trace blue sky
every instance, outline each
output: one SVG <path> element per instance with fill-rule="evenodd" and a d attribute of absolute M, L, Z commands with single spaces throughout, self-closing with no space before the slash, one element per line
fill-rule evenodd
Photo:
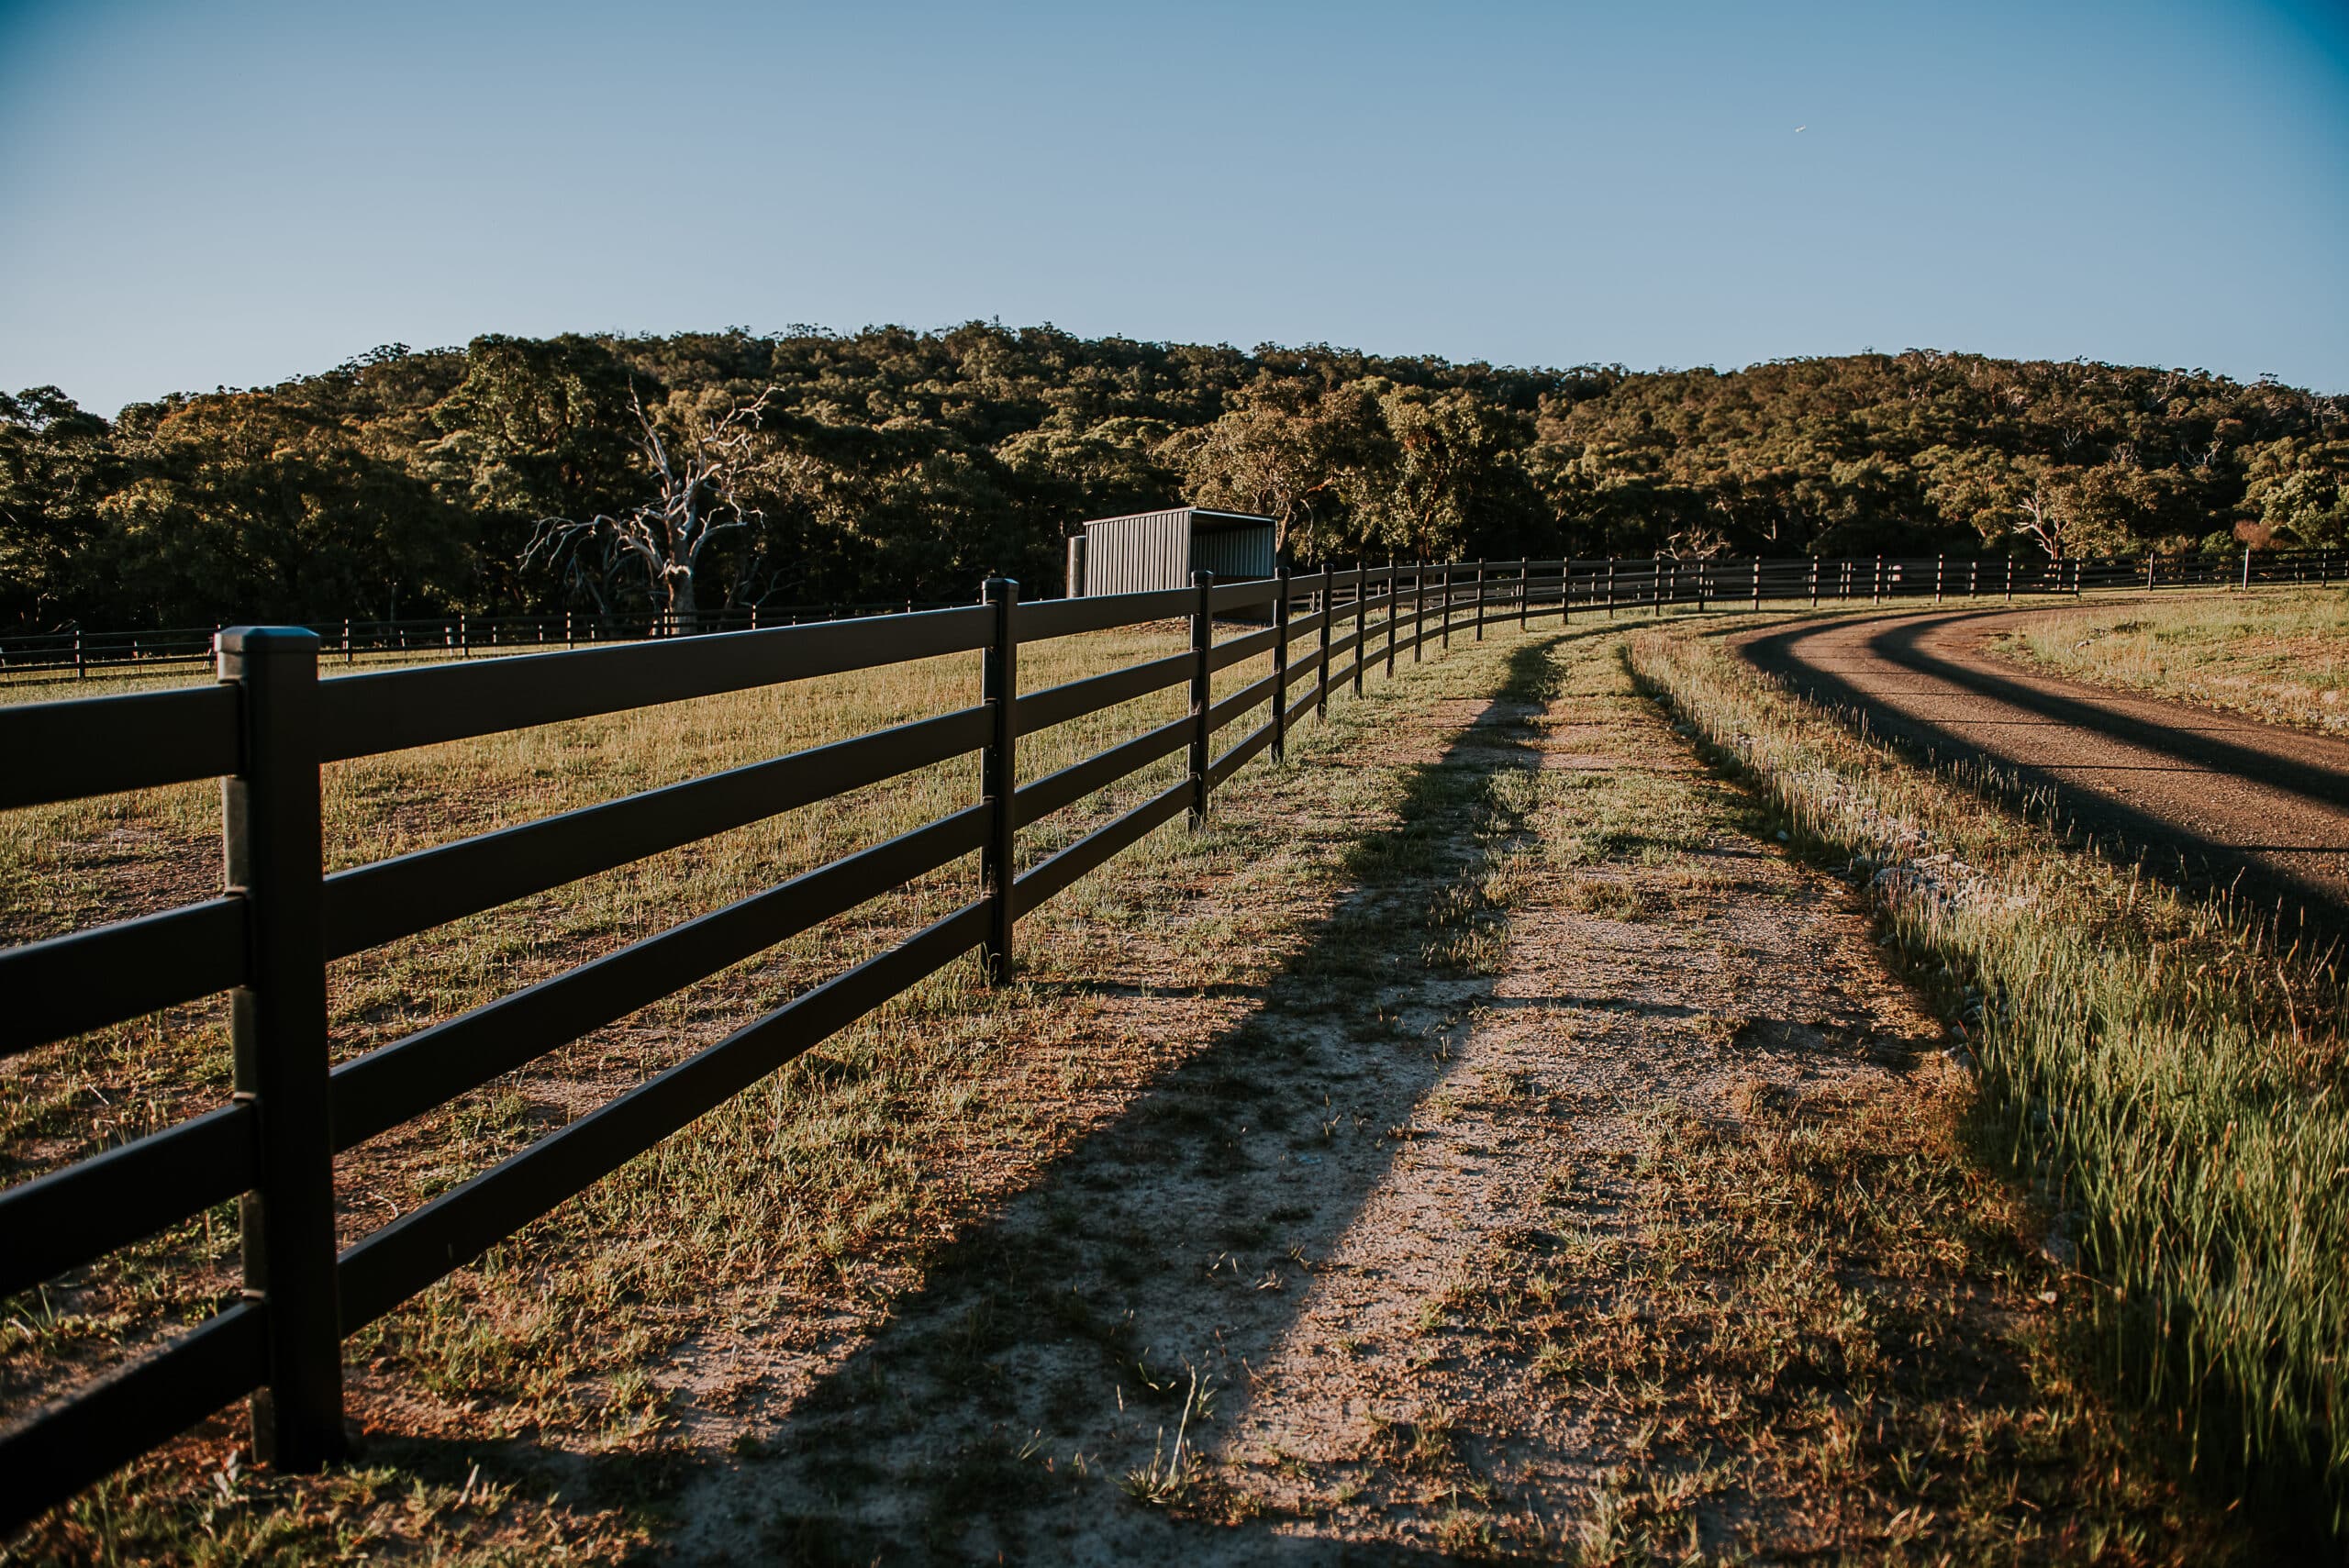
<path fill-rule="evenodd" d="M 2194 366 L 2349 392 L 2349 6 L 2172 3 L 2129 5 L 783 6 L 0 3 L 0 385 L 54 384 L 102 411 L 171 390 L 272 383 L 395 340 L 429 347 L 484 333 L 1000 320 L 1174 340 L 1309 342 L 1521 364 L 1690 365 L 1913 346 Z"/>

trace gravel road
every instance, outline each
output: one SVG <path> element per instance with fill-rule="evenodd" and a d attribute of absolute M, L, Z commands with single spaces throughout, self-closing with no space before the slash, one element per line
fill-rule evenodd
<path fill-rule="evenodd" d="M 2232 886 L 2264 908 L 2277 908 L 2287 929 L 2349 939 L 2349 743 L 2185 705 L 2137 697 L 2031 672 L 1985 652 L 1985 639 L 2042 610 L 1902 614 L 1765 629 L 1733 639 L 1744 657 L 1819 701 L 1865 713 L 1873 728 L 1949 759 L 1991 760 L 2055 795 L 2070 820 L 2126 857 L 2143 856 L 2149 870 L 2201 888 Z"/>

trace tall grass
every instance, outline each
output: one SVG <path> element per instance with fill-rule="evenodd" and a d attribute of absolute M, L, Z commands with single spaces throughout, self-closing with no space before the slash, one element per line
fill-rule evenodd
<path fill-rule="evenodd" d="M 2336 1534 L 2349 1522 L 2349 1077 L 2340 1029 L 2344 992 L 2336 970 L 2222 906 L 2187 899 L 2076 846 L 1993 776 L 1920 767 L 1761 678 L 1702 633 L 1656 631 L 1630 645 L 1634 673 L 1690 728 L 1762 784 L 1795 837 L 1834 851 L 1873 888 L 1906 955 L 1978 1056 L 1985 1128 L 2041 1186 L 2055 1221 L 2050 1249 L 2076 1254 L 2093 1340 L 2124 1381 L 2169 1411 L 2200 1458 L 2287 1496 L 2317 1496 Z"/>
<path fill-rule="evenodd" d="M 2191 595 L 2147 602 L 2099 605 L 2032 618 L 1993 637 L 1992 651 L 2040 669 L 2115 689 L 2172 698 L 2326 733 L 2349 735 L 2349 590 L 2312 588 L 2305 592 L 2255 595 Z"/>

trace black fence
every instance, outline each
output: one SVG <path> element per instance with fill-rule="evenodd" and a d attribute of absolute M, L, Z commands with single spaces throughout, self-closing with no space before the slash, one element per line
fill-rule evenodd
<path fill-rule="evenodd" d="M 1993 582 L 1973 562 L 1546 562 L 1371 567 L 1117 596 L 1020 603 L 1016 584 L 991 580 L 979 605 L 318 679 L 326 641 L 309 628 L 236 628 L 217 634 L 218 683 L 132 695 L 0 706 L 0 810 L 221 776 L 228 884 L 219 897 L 0 951 L 0 1057 L 230 991 L 234 1097 L 216 1109 L 0 1192 L 0 1296 L 26 1290 L 232 1198 L 242 1200 L 244 1295 L 216 1316 L 0 1429 L 0 1529 L 8 1529 L 247 1394 L 256 1457 L 295 1471 L 332 1459 L 343 1446 L 341 1341 L 485 1250 L 927 976 L 977 948 L 996 981 L 1009 972 L 1017 920 L 1165 822 L 1205 815 L 1212 792 L 1339 693 L 1495 622 L 1752 600 L 2076 592 L 2120 582 L 2073 563 Z M 322 870 L 320 767 L 334 762 L 933 657 L 982 655 L 978 705 L 328 875 Z M 329 1061 L 328 963 L 717 834 L 976 751 L 983 761 L 977 803 L 338 1064 Z M 979 895 L 880 955 L 859 962 L 338 1252 L 333 1184 L 337 1156 L 505 1073 L 975 851 Z M 1019 650 L 1038 641 L 1183 618 L 1188 650 L 1043 690 L 1019 692 Z M 1021 738 L 1186 684 L 1188 713 L 1015 788 Z M 1179 781 L 1015 875 L 1017 833 L 1176 752 L 1188 758 Z M 1214 675 L 1260 659 L 1270 671 L 1218 700 Z"/>
<path fill-rule="evenodd" d="M 22 1291 L 235 1197 L 243 1205 L 245 1293 L 215 1316 L 0 1430 L 0 1529 L 13 1527 L 241 1396 L 250 1395 L 255 1456 L 295 1471 L 329 1460 L 343 1445 L 341 1340 L 874 1008 L 975 948 L 996 980 L 1008 971 L 1017 920 L 1165 821 L 1205 814 L 1211 792 L 1340 692 L 1488 621 L 1501 606 L 1531 617 L 1542 579 L 1442 567 L 1362 569 L 1128 595 L 1019 604 L 1015 584 L 995 580 L 977 606 L 318 679 L 323 639 L 306 628 L 238 628 L 218 634 L 218 683 L 140 694 L 0 707 L 0 809 L 222 776 L 228 889 L 217 898 L 0 951 L 0 1056 L 231 991 L 235 1095 L 218 1108 L 0 1192 L 0 1295 Z M 332 874 L 322 873 L 322 764 L 675 701 L 965 652 L 983 656 L 982 700 L 975 706 Z M 983 757 L 978 803 L 338 1064 L 329 1061 L 328 963 L 716 834 L 975 751 Z M 980 895 L 889 950 L 841 973 L 338 1252 L 333 1194 L 337 1156 L 470 1089 L 976 851 Z M 1188 650 L 1047 689 L 1018 694 L 1019 649 L 1041 640 L 1186 618 Z M 1022 736 L 1187 684 L 1189 712 L 1015 789 L 1016 751 Z M 1178 752 L 1189 762 L 1180 781 L 1014 875 L 1018 831 Z M 1213 677 L 1253 660 L 1270 672 L 1216 699 Z"/>
<path fill-rule="evenodd" d="M 2016 561 L 2007 557 L 1651 558 L 1478 563 L 1493 580 L 1513 581 L 1521 572 L 1540 576 L 1553 597 L 1563 594 L 1575 604 L 1708 604 L 1742 597 L 1771 602 L 1957 596 L 2071 594 L 2092 590 L 2332 584 L 2349 559 L 2337 551 L 2246 551 L 2231 555 Z M 357 619 L 309 623 L 324 660 L 354 662 L 362 657 L 495 654 L 776 628 L 947 607 L 934 601 L 896 600 L 817 606 L 715 608 L 689 621 L 648 613 Z M 0 637 L 0 677 L 17 674 L 83 675 L 95 672 L 209 663 L 218 627 L 130 632 L 79 630 Z"/>
<path fill-rule="evenodd" d="M 631 614 L 577 612 L 541 616 L 448 616 L 391 619 L 350 618 L 305 624 L 320 640 L 320 658 L 351 663 L 362 657 L 498 654 L 732 631 L 763 629 L 944 607 L 940 602 L 906 599 L 812 606 L 716 608 L 698 613 L 689 621 L 647 611 Z M 96 672 L 210 663 L 219 625 L 137 631 L 63 630 L 0 637 L 0 676 L 39 673 L 81 676 Z"/>

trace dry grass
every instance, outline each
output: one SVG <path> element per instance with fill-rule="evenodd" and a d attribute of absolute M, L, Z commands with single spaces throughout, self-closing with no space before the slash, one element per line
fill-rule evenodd
<path fill-rule="evenodd" d="M 666 1394 L 646 1369 L 727 1313 L 770 1316 L 795 1300 L 862 1310 L 1036 1150 L 1067 1135 L 1061 1118 L 1097 1086 L 1083 1044 L 1110 975 L 1189 992 L 1263 970 L 1290 926 L 1327 898 L 1360 821 L 1382 809 L 1382 776 L 1344 767 L 1271 772 L 1260 763 L 1229 789 L 1236 798 L 1310 779 L 1309 833 L 1165 829 L 1022 924 L 1022 984 L 989 994 L 968 963 L 952 968 L 604 1183 L 351 1342 L 356 1415 L 412 1441 L 536 1437 L 580 1456 L 630 1455 L 629 1478 L 575 1485 L 553 1530 L 577 1541 L 640 1534 L 670 1437 Z M 977 662 L 967 656 L 529 731 L 330 767 L 325 781 L 329 865 L 354 864 L 976 701 Z M 975 799 L 975 758 L 688 847 L 336 965 L 330 978 L 337 1057 L 379 1044 Z M 342 1158 L 338 1174 L 345 1243 L 974 894 L 976 872 L 966 862 L 585 1039 Z M 217 789 L 188 786 L 14 814 L 0 823 L 0 923 L 20 940 L 202 895 L 217 884 Z M 49 1047 L 9 1061 L 0 1080 L 0 1146 L 17 1181 L 214 1104 L 227 1090 L 226 1011 L 216 1003 Z M 234 1295 L 235 1218 L 227 1207 L 8 1302 L 0 1338 L 0 1396 L 20 1408 Z M 179 1542 L 192 1518 L 234 1517 L 241 1551 L 285 1536 L 315 1549 L 319 1527 L 406 1536 L 407 1526 L 375 1524 L 378 1485 L 433 1489 L 430 1457 L 315 1483 L 234 1478 L 237 1496 L 268 1496 L 271 1507 L 232 1506 L 199 1472 L 232 1451 L 231 1427 L 218 1424 L 181 1451 L 143 1463 L 51 1518 L 50 1543 Z M 1077 678 L 1186 646 L 1187 628 L 1174 624 L 1036 645 L 1022 651 L 1026 690 Z M 1180 688 L 1022 741 L 1022 778 L 1034 777 L 1183 710 Z M 1032 861 L 1181 773 L 1179 755 L 1022 835 Z M 1353 733 L 1308 722 L 1292 755 L 1330 761 Z M 1218 696 L 1264 673 L 1262 659 L 1218 675 Z"/>
<path fill-rule="evenodd" d="M 2120 691 L 2177 700 L 2325 733 L 2349 733 L 2349 591 L 2336 588 L 2241 595 L 2178 595 L 2122 604 L 2102 604 L 2032 619 L 1989 639 L 1988 651 L 2033 668 Z"/>

